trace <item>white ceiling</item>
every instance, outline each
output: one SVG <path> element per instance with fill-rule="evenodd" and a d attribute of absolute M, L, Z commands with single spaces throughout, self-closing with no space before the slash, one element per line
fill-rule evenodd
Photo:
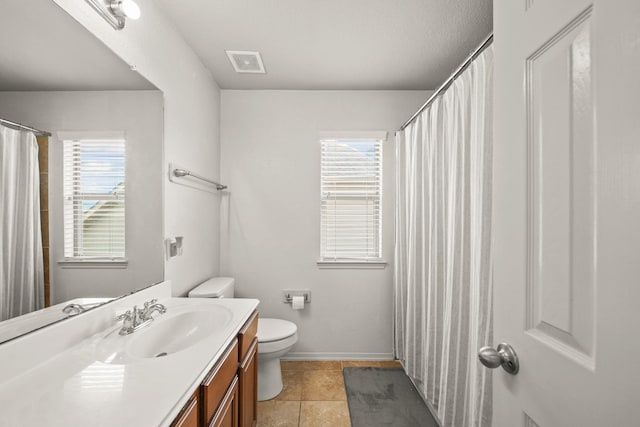
<path fill-rule="evenodd" d="M 492 30 L 492 0 L 181 0 L 155 0 L 211 71 L 222 89 L 369 89 L 374 90 L 435 89 Z M 236 74 L 225 54 L 225 50 L 258 50 L 262 56 L 268 74 Z"/>
<path fill-rule="evenodd" d="M 19 1 L 3 1 L 0 16 L 0 91 L 43 91 L 66 90 L 126 90 L 155 89 L 154 86 L 136 72 L 131 70 L 128 65 L 51 0 L 21 0 Z"/>

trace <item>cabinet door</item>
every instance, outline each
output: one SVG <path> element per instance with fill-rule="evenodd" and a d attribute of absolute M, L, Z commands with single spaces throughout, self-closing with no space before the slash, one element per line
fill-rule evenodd
<path fill-rule="evenodd" d="M 222 402 L 209 426 L 210 427 L 236 427 L 239 425 L 238 414 L 238 378 L 235 377 L 227 392 Z"/>
<path fill-rule="evenodd" d="M 258 363 L 257 353 L 258 343 L 258 339 L 254 338 L 248 351 L 246 356 L 240 365 L 239 370 L 239 415 L 240 427 L 254 427 L 257 423 L 257 395 Z"/>
<path fill-rule="evenodd" d="M 237 340 L 234 340 L 203 382 L 201 387 L 202 391 L 202 414 L 203 424 L 206 425 L 212 418 L 223 401 L 226 392 L 233 379 L 236 375 L 238 368 L 238 349 Z"/>
<path fill-rule="evenodd" d="M 171 427 L 199 427 L 198 406 L 198 399 L 196 394 L 189 400 L 180 413 L 176 418 L 171 425 Z"/>

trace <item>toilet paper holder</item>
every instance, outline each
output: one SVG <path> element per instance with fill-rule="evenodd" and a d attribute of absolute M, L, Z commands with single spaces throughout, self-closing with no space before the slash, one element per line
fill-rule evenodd
<path fill-rule="evenodd" d="M 304 302 L 305 304 L 310 303 L 311 299 L 311 291 L 309 290 L 283 290 L 284 300 L 283 298 L 283 303 L 291 304 L 294 296 L 303 296 L 304 298 Z"/>

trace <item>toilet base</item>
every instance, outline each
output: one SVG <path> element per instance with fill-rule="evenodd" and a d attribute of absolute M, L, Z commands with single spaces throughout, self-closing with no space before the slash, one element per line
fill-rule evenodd
<path fill-rule="evenodd" d="M 279 357 L 265 359 L 259 357 L 258 370 L 258 401 L 263 401 L 273 399 L 282 391 L 283 387 L 282 376 Z"/>

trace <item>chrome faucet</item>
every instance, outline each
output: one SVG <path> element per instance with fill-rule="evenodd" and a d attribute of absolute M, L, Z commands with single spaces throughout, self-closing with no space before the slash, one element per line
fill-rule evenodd
<path fill-rule="evenodd" d="M 143 326 L 139 319 L 139 309 L 134 305 L 133 310 L 128 310 L 124 313 L 118 316 L 117 316 L 116 320 L 123 320 L 123 325 L 119 332 L 120 335 L 128 335 L 132 333 L 137 329 Z"/>
<path fill-rule="evenodd" d="M 132 310 L 128 310 L 124 313 L 118 316 L 116 320 L 123 320 L 123 325 L 119 333 L 121 335 L 129 335 L 137 330 L 146 326 L 154 320 L 151 315 L 154 311 L 158 311 L 161 314 L 165 313 L 167 309 L 164 305 L 160 304 L 155 299 L 144 303 L 144 308 L 140 309 L 135 305 Z"/>
<path fill-rule="evenodd" d="M 86 311 L 85 307 L 79 304 L 73 303 L 67 305 L 62 309 L 63 313 L 71 315 L 76 315 Z"/>
<path fill-rule="evenodd" d="M 144 303 L 144 308 L 140 312 L 140 319 L 143 321 L 154 319 L 150 316 L 156 311 L 161 314 L 165 313 L 167 309 L 163 304 L 157 303 L 157 298 L 152 300 Z"/>
<path fill-rule="evenodd" d="M 62 309 L 63 313 L 67 314 L 70 316 L 76 315 L 84 312 L 91 308 L 97 307 L 103 303 L 99 302 L 95 303 L 83 304 L 85 305 L 75 303 L 71 303 L 67 305 Z"/>

